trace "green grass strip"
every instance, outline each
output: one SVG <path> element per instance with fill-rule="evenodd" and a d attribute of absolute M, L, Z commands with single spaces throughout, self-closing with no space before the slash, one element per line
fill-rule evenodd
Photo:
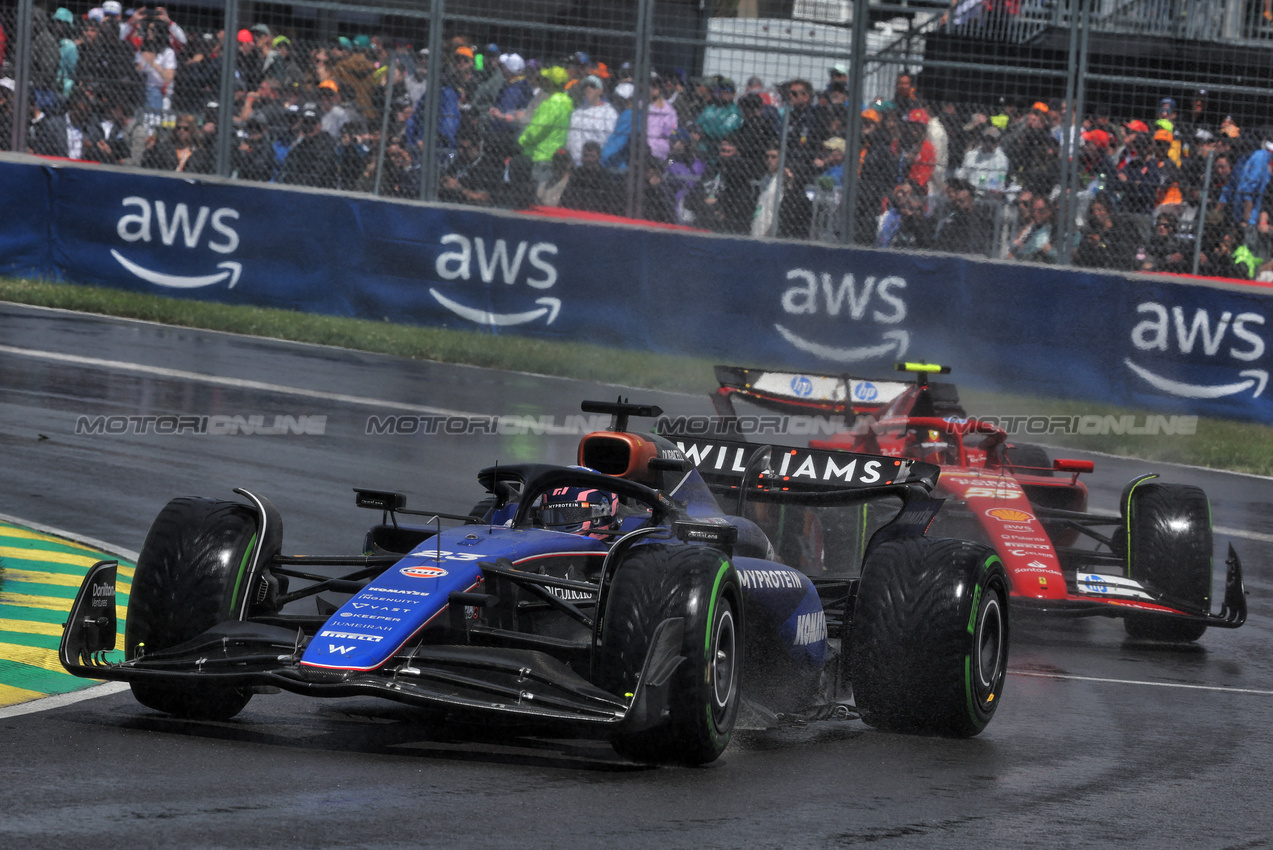
<path fill-rule="evenodd" d="M 713 361 L 508 335 L 420 327 L 389 322 L 327 316 L 279 309 L 221 304 L 141 294 L 106 288 L 0 278 L 0 300 L 152 321 L 167 324 L 313 343 L 413 358 L 680 391 L 707 391 L 714 387 Z"/>
<path fill-rule="evenodd" d="M 69 284 L 0 278 L 0 301 L 46 306 L 176 325 L 328 345 L 369 352 L 670 391 L 707 394 L 716 388 L 712 360 L 472 331 L 457 331 L 320 315 L 285 310 L 211 303 Z M 1019 433 L 1010 438 L 1017 442 L 1030 442 L 1273 476 L 1273 428 L 1258 424 L 1199 417 L 1194 435 L 1161 436 L 1050 434 L 1033 438 Z M 1140 424 L 1151 411 L 1073 400 L 1047 399 L 961 389 L 964 406 L 973 415 L 1134 415 Z M 785 364 L 770 363 L 750 365 L 780 368 Z"/>

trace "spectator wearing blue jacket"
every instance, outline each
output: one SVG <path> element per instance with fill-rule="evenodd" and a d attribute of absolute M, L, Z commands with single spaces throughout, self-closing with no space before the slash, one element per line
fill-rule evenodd
<path fill-rule="evenodd" d="M 494 104 L 489 108 L 486 123 L 491 133 L 496 134 L 503 140 L 515 139 L 523 131 L 528 120 L 526 112 L 534 94 L 534 87 L 525 74 L 526 63 L 518 53 L 500 55 L 499 60 L 499 69 L 506 84 L 498 92 Z"/>
<path fill-rule="evenodd" d="M 628 105 L 635 91 L 633 83 L 624 81 L 618 84 L 611 95 L 611 104 L 619 111 L 619 116 L 609 137 L 602 147 L 601 154 L 601 163 L 603 167 L 618 171 L 626 171 L 628 164 L 628 157 L 632 131 L 633 110 Z"/>
<path fill-rule="evenodd" d="M 1240 223 L 1248 227 L 1253 227 L 1258 223 L 1264 194 L 1268 187 L 1273 166 L 1273 141 L 1266 140 L 1261 148 L 1251 154 L 1241 168 L 1238 176 L 1234 214 Z"/>

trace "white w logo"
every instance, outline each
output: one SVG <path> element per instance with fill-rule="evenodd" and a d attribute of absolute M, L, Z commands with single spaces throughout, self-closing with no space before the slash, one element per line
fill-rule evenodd
<path fill-rule="evenodd" d="M 337 646 L 333 644 L 329 644 L 329 652 L 334 654 L 338 653 L 346 656 L 349 652 L 353 651 L 355 647 L 351 646 Z"/>

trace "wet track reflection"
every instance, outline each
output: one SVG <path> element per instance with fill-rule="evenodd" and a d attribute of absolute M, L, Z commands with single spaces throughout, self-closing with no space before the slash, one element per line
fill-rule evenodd
<path fill-rule="evenodd" d="M 983 736 L 965 741 L 880 734 L 856 721 L 824 721 L 799 728 L 741 731 L 721 761 L 705 769 L 650 768 L 625 763 L 603 743 L 525 737 L 501 729 L 444 727 L 402 707 L 371 700 L 312 701 L 288 693 L 256 698 L 239 718 L 222 724 L 178 721 L 150 712 L 122 692 L 0 720 L 7 805 L 0 832 L 4 846 L 64 846 L 68 841 L 205 846 L 596 847 L 608 842 L 670 847 L 1012 846 L 1264 846 L 1272 832 L 1273 673 L 1268 606 L 1273 545 L 1273 481 L 1194 469 L 1158 467 L 1168 480 L 1201 485 L 1212 499 L 1218 563 L 1230 539 L 1242 554 L 1250 597 L 1250 622 L 1238 631 L 1211 630 L 1195 645 L 1181 649 L 1131 641 L 1117 620 L 1015 617 L 1010 673 L 998 715 Z M 414 507 L 464 512 L 480 494 L 474 471 L 499 460 L 572 461 L 577 436 L 368 434 L 368 416 L 429 411 L 527 415 L 575 413 L 581 397 L 611 399 L 622 389 L 0 305 L 0 513 L 66 529 L 137 551 L 154 516 L 173 495 L 227 496 L 237 486 L 269 496 L 284 514 L 286 551 L 355 551 L 371 516 L 352 507 L 353 486 L 402 490 Z M 259 433 L 76 433 L 80 417 L 263 417 Z M 1153 465 L 1097 456 L 1097 473 L 1089 478 L 1093 510 L 1113 512 L 1124 483 Z M 626 391 L 674 414 L 710 414 L 703 396 Z M 276 417 L 323 417 L 322 433 L 264 432 Z"/>

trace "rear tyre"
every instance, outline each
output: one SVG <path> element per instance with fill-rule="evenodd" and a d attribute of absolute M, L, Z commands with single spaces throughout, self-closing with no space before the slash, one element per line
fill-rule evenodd
<path fill-rule="evenodd" d="M 129 659 L 177 646 L 222 621 L 239 618 L 245 595 L 256 590 L 248 585 L 253 578 L 247 574 L 257 539 L 257 514 L 248 506 L 235 502 L 197 498 L 178 498 L 169 502 L 154 521 L 139 556 L 130 593 L 125 632 L 125 656 Z M 150 708 L 184 718 L 221 720 L 235 716 L 250 701 L 250 689 L 196 683 L 176 685 L 167 683 L 133 682 L 131 688 L 138 701 Z M 263 559 L 274 553 L 264 550 Z"/>
<path fill-rule="evenodd" d="M 1049 477 L 1053 477 L 1052 461 L 1044 448 L 1033 444 L 1015 444 L 1005 449 L 1005 457 L 1010 466 L 1016 468 L 1021 467 L 1020 471 L 1025 474 Z"/>
<path fill-rule="evenodd" d="M 989 722 L 1002 699 L 1009 645 L 1008 579 L 1001 561 L 988 546 L 955 539 L 912 538 L 888 541 L 868 553 L 856 599 L 848 658 L 855 703 L 863 721 L 880 730 L 918 734 L 969 737 L 979 734 Z"/>
<path fill-rule="evenodd" d="M 1213 542 L 1209 502 L 1203 490 L 1195 486 L 1144 482 L 1133 487 L 1125 501 L 1126 548 L 1128 577 L 1167 596 L 1174 605 L 1192 613 L 1204 614 L 1210 611 Z M 1139 639 L 1181 642 L 1196 641 L 1208 628 L 1204 622 L 1147 614 L 1129 614 L 1123 619 L 1128 636 Z"/>
<path fill-rule="evenodd" d="M 603 687 L 617 694 L 633 693 L 656 626 L 665 619 L 679 617 L 685 620 L 681 653 L 685 658 L 672 675 L 666 720 L 650 729 L 616 736 L 611 742 L 618 753 L 633 760 L 645 762 L 673 762 L 699 766 L 717 759 L 728 745 L 740 703 L 740 689 L 743 664 L 744 631 L 741 583 L 734 567 L 722 553 L 704 547 L 645 544 L 632 550 L 617 570 L 610 587 L 601 642 Z"/>

